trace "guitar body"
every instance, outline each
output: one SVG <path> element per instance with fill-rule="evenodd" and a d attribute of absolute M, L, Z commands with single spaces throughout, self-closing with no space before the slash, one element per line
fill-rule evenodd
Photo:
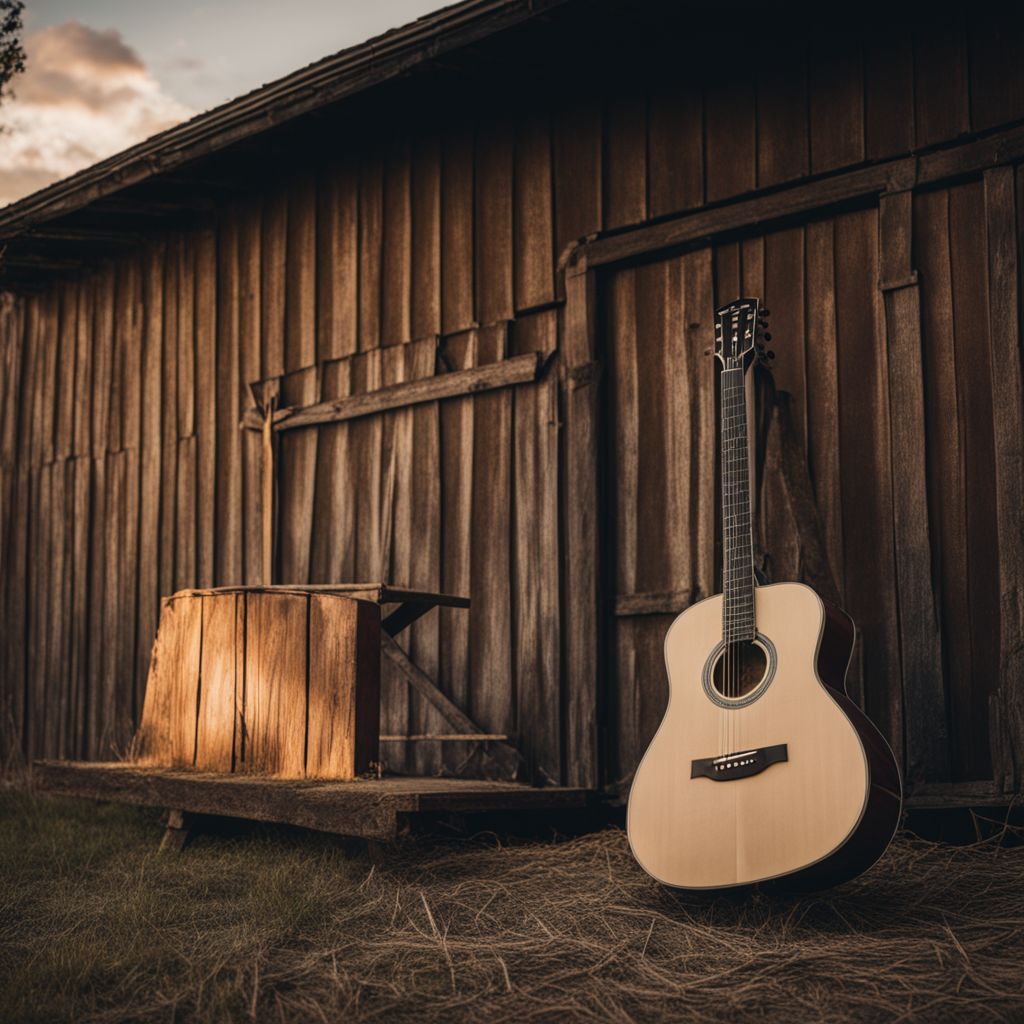
<path fill-rule="evenodd" d="M 811 588 L 795 582 L 754 587 L 756 626 L 754 673 L 730 688 L 730 671 L 721 667 L 723 596 L 710 597 L 683 612 L 671 626 L 664 642 L 670 693 L 666 714 L 634 777 L 628 804 L 628 837 L 634 855 L 646 872 L 667 885 L 689 889 L 720 889 L 784 878 L 794 888 L 822 888 L 849 879 L 869 867 L 883 853 L 901 817 L 901 788 L 897 764 L 883 737 L 845 693 L 845 678 L 854 640 L 853 623 L 844 613 L 825 604 Z"/>

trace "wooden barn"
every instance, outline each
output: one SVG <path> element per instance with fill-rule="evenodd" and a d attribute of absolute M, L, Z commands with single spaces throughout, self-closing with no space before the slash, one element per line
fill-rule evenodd
<path fill-rule="evenodd" d="M 713 309 L 743 292 L 771 307 L 776 399 L 760 486 L 758 537 L 773 579 L 805 579 L 837 593 L 861 630 L 849 686 L 896 750 L 917 804 L 1004 800 L 1024 785 L 1024 492 L 1020 279 L 1024 210 L 1024 30 L 1003 15 L 866 19 L 844 31 L 773 10 L 602 0 L 467 0 L 296 72 L 0 210 L 0 663 L 4 744 L 9 756 L 111 760 L 125 753 L 138 723 L 162 598 L 180 590 L 234 585 L 366 583 L 468 597 L 471 606 L 433 608 L 399 637 L 400 654 L 382 661 L 381 757 L 391 774 L 501 777 L 622 794 L 667 700 L 661 641 L 674 614 L 719 589 Z M 409 739 L 473 732 L 506 740 Z M 522 758 L 509 769 L 493 744 L 513 746 Z"/>

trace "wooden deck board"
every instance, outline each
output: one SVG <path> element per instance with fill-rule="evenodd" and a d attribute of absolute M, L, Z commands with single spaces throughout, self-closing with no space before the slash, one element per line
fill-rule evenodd
<path fill-rule="evenodd" d="M 447 811 L 465 813 L 487 811 L 584 808 L 589 797 L 586 790 L 557 787 L 533 788 L 524 784 L 429 777 L 410 777 L 340 781 L 275 779 L 263 776 L 149 768 L 123 763 L 55 761 L 36 761 L 33 767 L 35 784 L 42 790 L 58 794 L 300 826 L 321 831 L 372 839 L 389 839 L 397 837 L 403 815 Z"/>

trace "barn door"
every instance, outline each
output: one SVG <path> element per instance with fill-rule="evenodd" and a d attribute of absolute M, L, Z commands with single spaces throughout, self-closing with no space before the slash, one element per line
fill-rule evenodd
<path fill-rule="evenodd" d="M 606 487 L 603 571 L 606 596 L 605 658 L 609 720 L 607 759 L 610 780 L 628 781 L 665 708 L 668 691 L 661 645 L 672 618 L 693 602 L 715 592 L 715 400 L 712 359 L 704 354 L 710 345 L 714 301 L 712 252 L 706 250 L 615 272 L 603 283 L 602 298 L 608 376 L 605 391 Z"/>
<path fill-rule="evenodd" d="M 611 714 L 607 758 L 610 781 L 628 782 L 664 711 L 668 692 L 661 645 L 672 618 L 688 605 L 720 590 L 717 562 L 715 367 L 709 355 L 714 307 L 741 294 L 759 295 L 771 311 L 776 387 L 787 393 L 793 428 L 787 444 L 796 449 L 820 516 L 819 542 L 840 595 L 862 631 L 849 685 L 900 754 L 903 746 L 903 698 L 896 608 L 891 443 L 884 304 L 879 284 L 877 207 L 613 272 L 604 282 L 602 297 L 608 377 L 604 415 L 607 443 L 604 590 L 609 595 L 606 625 L 607 705 Z M 768 464 L 755 524 L 774 580 L 806 578 L 806 522 L 798 522 L 777 468 Z"/>
<path fill-rule="evenodd" d="M 608 373 L 604 409 L 606 445 L 604 591 L 610 595 L 605 620 L 609 781 L 628 782 L 664 711 L 667 692 L 661 644 L 673 614 L 719 588 L 716 567 L 714 370 L 708 358 L 713 307 L 742 293 L 761 296 L 771 313 L 774 380 L 791 413 L 790 462 L 805 473 L 817 525 L 800 516 L 769 454 L 755 524 L 774 580 L 809 579 L 807 531 L 814 527 L 828 575 L 859 630 L 847 687 L 893 745 L 909 785 L 994 779 L 999 791 L 1014 784 L 1013 671 L 1004 667 L 1003 690 L 997 690 L 1000 652 L 1016 634 L 1005 611 L 1000 631 L 1000 586 L 1012 587 L 1013 532 L 997 501 L 1014 461 L 999 454 L 1016 434 L 999 425 L 1019 415 L 1018 404 L 994 396 L 1020 388 L 1015 351 L 1016 301 L 1012 246 L 1004 244 L 1014 225 L 1013 173 L 1001 167 L 980 180 L 920 194 L 887 193 L 874 205 L 613 273 L 604 278 L 601 297 Z"/>

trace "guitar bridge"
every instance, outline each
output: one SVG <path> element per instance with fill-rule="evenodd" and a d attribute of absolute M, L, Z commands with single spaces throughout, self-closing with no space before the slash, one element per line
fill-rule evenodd
<path fill-rule="evenodd" d="M 705 777 L 717 781 L 727 781 L 749 777 L 760 773 L 773 764 L 788 761 L 787 743 L 770 746 L 748 749 L 713 758 L 694 759 L 691 763 L 691 778 Z"/>

